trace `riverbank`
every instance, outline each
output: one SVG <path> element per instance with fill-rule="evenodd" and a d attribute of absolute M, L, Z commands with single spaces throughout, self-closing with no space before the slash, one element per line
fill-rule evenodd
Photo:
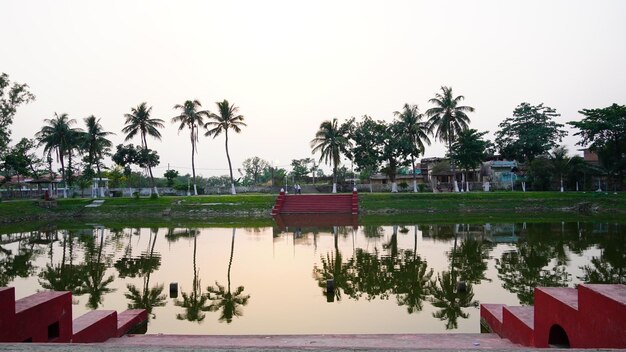
<path fill-rule="evenodd" d="M 451 218 L 461 218 L 468 221 L 473 218 L 495 217 L 500 218 L 518 218 L 520 214 L 550 219 L 563 217 L 575 219 L 581 216 L 588 217 L 615 218 L 626 215 L 626 193 L 560 192 L 475 192 L 438 194 L 428 193 L 401 193 L 397 194 L 383 193 L 359 193 L 359 216 L 365 223 L 370 219 L 393 215 L 394 219 L 441 221 Z M 35 222 L 71 223 L 77 221 L 119 222 L 124 223 L 135 220 L 145 223 L 159 223 L 184 220 L 193 223 L 220 223 L 241 222 L 261 225 L 272 224 L 270 213 L 277 195 L 258 194 L 208 196 L 144 198 L 106 198 L 100 206 L 87 207 L 94 199 L 59 199 L 53 208 L 42 207 L 35 200 L 4 201 L 0 203 L 0 223 L 3 227 Z"/>

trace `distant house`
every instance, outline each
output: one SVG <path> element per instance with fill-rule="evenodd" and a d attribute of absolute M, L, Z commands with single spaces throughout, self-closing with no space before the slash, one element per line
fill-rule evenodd
<path fill-rule="evenodd" d="M 399 184 L 404 182 L 412 186 L 413 179 L 413 175 L 410 168 L 405 168 L 400 170 L 396 176 L 396 183 Z M 373 185 L 382 185 L 391 184 L 391 180 L 384 174 L 378 173 L 370 176 L 370 183 Z M 422 167 L 418 164 L 415 169 L 416 183 L 418 184 L 426 182 L 425 177 L 422 173 Z"/>
<path fill-rule="evenodd" d="M 514 182 L 519 179 L 519 166 L 517 161 L 500 160 L 493 160 L 483 163 L 483 172 L 488 178 L 491 182 L 504 183 L 510 183 Z"/>

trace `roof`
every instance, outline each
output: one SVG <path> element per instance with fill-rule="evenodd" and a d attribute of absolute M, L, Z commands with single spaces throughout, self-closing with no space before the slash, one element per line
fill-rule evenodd
<path fill-rule="evenodd" d="M 518 165 L 516 161 L 509 161 L 503 160 L 505 161 L 492 161 L 490 162 L 490 166 L 496 168 L 510 168 L 517 167 Z"/>

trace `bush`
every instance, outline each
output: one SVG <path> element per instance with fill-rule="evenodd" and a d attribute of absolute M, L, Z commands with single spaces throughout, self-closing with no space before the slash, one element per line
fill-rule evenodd
<path fill-rule="evenodd" d="M 135 199 L 139 199 L 140 194 L 138 193 L 140 192 L 136 191 L 132 193 L 132 195 Z"/>
<path fill-rule="evenodd" d="M 424 192 L 426 189 L 426 185 L 424 184 L 418 184 L 418 188 L 419 192 Z"/>
<path fill-rule="evenodd" d="M 155 193 L 151 193 L 150 198 L 151 199 L 157 199 L 160 197 Z"/>

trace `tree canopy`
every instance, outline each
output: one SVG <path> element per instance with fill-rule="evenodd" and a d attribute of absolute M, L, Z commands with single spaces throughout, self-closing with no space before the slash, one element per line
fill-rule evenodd
<path fill-rule="evenodd" d="M 606 170 L 617 178 L 619 186 L 623 186 L 623 174 L 626 169 L 626 106 L 622 105 L 614 104 L 608 107 L 596 109 L 584 109 L 578 112 L 585 116 L 581 121 L 572 121 L 567 123 L 580 131 L 574 134 L 581 136 L 582 140 L 576 144 L 583 146 L 587 146 L 592 151 L 597 152 L 600 161 Z"/>
<path fill-rule="evenodd" d="M 500 130 L 496 132 L 496 137 L 495 142 L 500 154 L 504 157 L 511 160 L 516 160 L 520 162 L 532 161 L 536 156 L 545 155 L 560 142 L 567 133 L 562 129 L 564 125 L 555 122 L 553 119 L 561 116 L 553 108 L 540 104 L 535 106 L 525 102 L 523 102 L 514 109 L 512 117 L 506 118 L 503 122 L 499 124 Z"/>
<path fill-rule="evenodd" d="M 0 74 L 0 157 L 7 148 L 10 141 L 11 131 L 10 127 L 19 106 L 35 100 L 35 96 L 29 91 L 29 87 L 27 84 L 11 83 L 9 76 L 5 73 Z"/>

